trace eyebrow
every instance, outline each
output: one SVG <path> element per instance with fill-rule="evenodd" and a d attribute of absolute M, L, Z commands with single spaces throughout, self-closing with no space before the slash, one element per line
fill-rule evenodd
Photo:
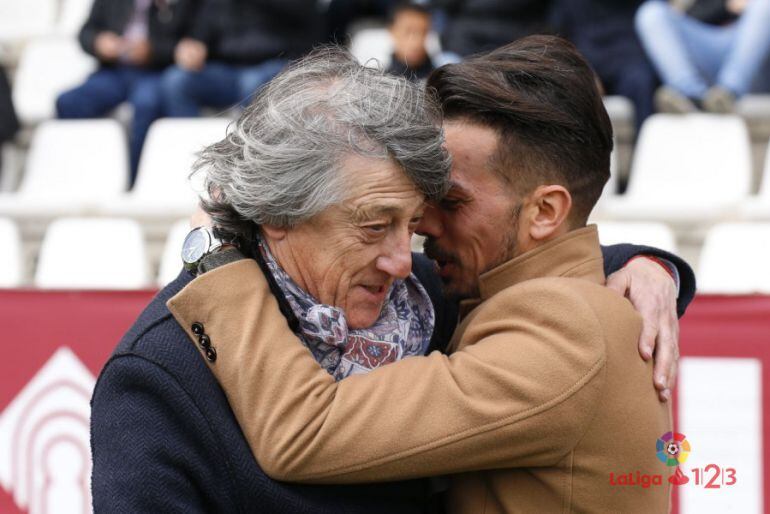
<path fill-rule="evenodd" d="M 354 222 L 359 223 L 375 219 L 381 216 L 396 216 L 402 209 L 392 205 L 365 205 L 356 208 L 353 212 L 351 216 Z"/>
<path fill-rule="evenodd" d="M 469 192 L 468 189 L 461 184 L 455 181 L 450 180 L 449 185 L 449 192 L 455 191 L 460 193 L 464 195 L 468 195 Z"/>

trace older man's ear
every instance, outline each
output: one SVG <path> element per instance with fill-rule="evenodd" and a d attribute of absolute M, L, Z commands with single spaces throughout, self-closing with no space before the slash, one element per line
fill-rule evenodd
<path fill-rule="evenodd" d="M 554 238 L 564 234 L 570 230 L 567 222 L 572 206 L 572 197 L 566 188 L 560 185 L 546 185 L 536 188 L 524 201 L 521 216 L 520 227 L 526 231 L 525 239 L 530 239 L 534 247 Z"/>
<path fill-rule="evenodd" d="M 203 226 L 212 227 L 212 220 L 210 216 L 206 213 L 199 204 L 197 208 L 190 218 L 190 228 L 194 228 Z"/>

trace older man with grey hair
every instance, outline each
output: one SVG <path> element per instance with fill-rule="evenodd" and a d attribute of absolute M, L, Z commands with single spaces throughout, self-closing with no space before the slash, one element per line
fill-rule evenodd
<path fill-rule="evenodd" d="M 194 512 L 327 513 L 425 512 L 430 496 L 429 482 L 416 481 L 368 486 L 320 487 L 291 485 L 270 480 L 256 463 L 220 387 L 182 330 L 164 305 L 198 273 L 227 259 L 228 251 L 202 256 L 221 243 L 215 236 L 238 237 L 241 247 L 260 260 L 281 302 L 282 312 L 319 362 L 338 379 L 410 356 L 423 354 L 428 347 L 436 316 L 431 299 L 411 270 L 410 238 L 421 215 L 425 198 L 439 198 L 448 187 L 449 159 L 444 149 L 439 108 L 416 85 L 358 65 L 345 51 L 324 48 L 294 65 L 268 85 L 222 140 L 204 151 L 199 166 L 206 170 L 211 194 L 206 206 L 224 232 L 195 231 L 187 240 L 185 258 L 190 268 L 162 290 L 127 333 L 100 374 L 92 401 L 93 497 L 95 512 Z M 216 360 L 216 350 L 201 323 L 194 324 L 199 344 L 210 360 Z"/>

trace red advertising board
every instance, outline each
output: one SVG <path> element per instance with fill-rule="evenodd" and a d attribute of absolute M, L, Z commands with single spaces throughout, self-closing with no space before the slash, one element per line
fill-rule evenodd
<path fill-rule="evenodd" d="M 90 513 L 88 447 L 88 402 L 95 377 L 123 334 L 154 295 L 153 291 L 125 292 L 74 292 L 0 291 L 0 325 L 2 356 L 0 360 L 0 513 L 45 513 L 53 501 L 77 506 L 69 511 Z M 753 477 L 761 484 L 758 499 L 761 510 L 764 492 L 770 490 L 768 431 L 770 427 L 770 409 L 764 408 L 770 392 L 770 297 L 699 297 L 694 301 L 681 325 L 681 352 L 683 357 L 683 373 L 691 378 L 685 387 L 698 389 L 698 383 L 692 384 L 695 367 L 686 365 L 687 358 L 700 365 L 700 358 L 713 359 L 728 366 L 732 360 L 758 362 L 761 370 L 759 414 L 761 437 L 760 457 L 761 477 Z M 60 487 L 41 488 L 41 483 L 49 483 L 51 478 L 36 469 L 74 461 L 81 463 L 73 469 L 72 481 Z M 683 503 L 680 512 L 690 512 L 698 499 L 692 482 L 687 493 L 678 488 L 682 495 L 696 495 Z M 693 455 L 705 453 L 705 443 L 698 446 L 699 435 L 696 431 L 687 435 L 693 442 Z M 683 381 L 677 391 L 679 419 L 683 417 L 682 401 L 693 396 L 681 390 Z M 718 491 L 709 491 L 711 501 L 729 494 L 726 487 Z M 739 481 L 751 482 L 748 469 L 738 469 Z M 40 498 L 42 490 L 50 491 L 51 499 Z M 683 465 L 683 470 L 693 478 L 692 471 Z"/>

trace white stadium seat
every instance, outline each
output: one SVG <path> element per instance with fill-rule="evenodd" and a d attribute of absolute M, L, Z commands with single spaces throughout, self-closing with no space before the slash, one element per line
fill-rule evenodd
<path fill-rule="evenodd" d="M 54 0 L 0 0 L 0 43 L 15 43 L 20 42 L 49 33 L 53 30 L 58 2 Z"/>
<path fill-rule="evenodd" d="M 684 115 L 671 115 L 657 114 L 649 118 L 642 128 L 636 149 L 627 193 L 612 202 L 606 202 L 602 211 L 612 219 L 627 219 L 694 222 L 698 223 L 719 218 L 736 209 L 749 193 L 751 182 L 751 155 L 749 137 L 745 123 L 738 116 L 721 116 L 700 114 Z"/>
<path fill-rule="evenodd" d="M 767 267 L 770 260 L 770 223 L 724 223 L 713 227 L 707 234 L 701 255 L 698 275 L 698 291 L 708 293 L 744 294 L 751 293 L 770 293 L 770 272 Z"/>
<path fill-rule="evenodd" d="M 17 227 L 10 219 L 0 218 L 0 287 L 5 288 L 16 287 L 21 284 L 23 276 L 23 264 L 21 238 Z"/>
<path fill-rule="evenodd" d="M 148 286 L 148 268 L 143 237 L 140 226 L 136 221 L 125 219 L 95 218 L 61 218 L 51 224 L 44 237 L 35 278 L 35 285 L 41 288 L 58 289 L 138 289 Z"/>
<path fill-rule="evenodd" d="M 611 95 L 603 97 L 603 102 L 610 118 L 615 123 L 620 122 L 633 125 L 635 117 L 635 109 L 633 104 L 630 99 L 622 96 Z"/>
<path fill-rule="evenodd" d="M 183 241 L 190 230 L 190 221 L 186 220 L 180 220 L 173 225 L 168 234 L 161 259 L 157 281 L 158 286 L 163 287 L 175 279 L 181 270 L 182 266 L 181 253 Z"/>
<path fill-rule="evenodd" d="M 668 226 L 662 223 L 628 222 L 598 222 L 598 227 L 600 242 L 604 245 L 609 245 L 623 243 L 631 243 L 656 247 L 675 254 L 677 250 L 674 233 Z"/>
<path fill-rule="evenodd" d="M 198 154 L 205 146 L 220 141 L 226 136 L 227 128 L 231 120 L 224 118 L 183 118 L 175 119 L 167 118 L 154 122 L 147 136 L 140 161 L 136 182 L 132 190 L 114 205 L 104 205 L 105 210 L 111 214 L 126 215 L 138 217 L 170 217 L 174 219 L 190 215 L 197 205 L 199 194 L 203 193 L 202 174 L 197 174 L 191 179 L 192 166 Z"/>
<path fill-rule="evenodd" d="M 81 214 L 93 210 L 97 205 L 114 200 L 127 188 L 128 164 L 126 136 L 121 125 L 113 119 L 96 120 L 51 120 L 40 124 L 33 135 L 27 160 L 24 177 L 17 193 L 5 194 L 0 197 L 0 213 L 7 215 L 44 215 Z"/>
<path fill-rule="evenodd" d="M 741 211 L 745 218 L 752 220 L 770 220 L 770 141 L 767 147 L 766 157 L 758 195 L 750 197 L 742 207 Z"/>
<path fill-rule="evenodd" d="M 59 94 L 83 82 L 96 67 L 96 60 L 82 51 L 77 41 L 73 37 L 51 36 L 33 40 L 24 48 L 19 61 L 13 92 L 14 105 L 23 124 L 33 125 L 45 120 L 55 117 L 55 103 Z"/>
<path fill-rule="evenodd" d="M 61 34 L 65 35 L 76 36 L 79 32 L 87 20 L 90 11 L 93 4 L 93 0 L 60 0 L 61 5 L 58 18 L 56 25 L 56 31 Z"/>

